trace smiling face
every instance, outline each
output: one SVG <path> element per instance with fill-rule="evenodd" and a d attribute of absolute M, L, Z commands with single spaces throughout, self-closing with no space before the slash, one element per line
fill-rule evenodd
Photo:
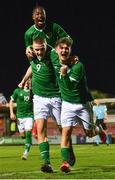
<path fill-rule="evenodd" d="M 70 55 L 71 54 L 72 40 L 68 37 L 62 37 L 64 38 L 59 38 L 61 39 L 57 40 L 55 47 L 55 49 L 59 57 L 59 61 L 63 64 L 68 64 Z"/>
<path fill-rule="evenodd" d="M 58 44 L 56 48 L 56 52 L 58 53 L 59 59 L 62 64 L 67 64 L 71 51 L 71 46 L 70 46 L 65 43 L 62 43 Z"/>
<path fill-rule="evenodd" d="M 36 7 L 33 11 L 33 19 L 36 27 L 40 29 L 42 29 L 45 25 L 46 18 L 46 14 L 44 8 L 40 7 Z"/>

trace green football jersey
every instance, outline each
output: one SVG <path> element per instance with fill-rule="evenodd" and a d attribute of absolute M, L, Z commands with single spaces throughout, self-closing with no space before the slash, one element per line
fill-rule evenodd
<path fill-rule="evenodd" d="M 39 29 L 34 26 L 36 25 L 33 25 L 26 31 L 24 36 L 25 42 L 26 47 L 31 46 L 33 41 L 33 39 L 37 38 L 35 37 L 45 38 L 49 46 L 50 45 L 52 47 L 54 47 L 57 40 L 60 38 L 69 36 L 60 25 L 57 24 L 52 22 L 48 22 L 50 23 L 47 23 L 45 27 L 43 28 L 45 29 Z"/>
<path fill-rule="evenodd" d="M 61 93 L 61 96 L 62 100 L 69 102 L 76 103 L 86 103 L 88 101 L 94 100 L 93 99 L 88 89 L 87 84 L 86 76 L 85 71 L 83 64 L 79 61 L 77 64 L 71 65 L 68 64 L 68 70 L 67 75 L 63 76 L 60 75 L 60 68 L 64 65 L 60 64 L 57 53 L 56 53 L 54 49 L 51 53 L 51 58 L 55 71 L 57 79 Z"/>
<path fill-rule="evenodd" d="M 25 90 L 20 88 L 16 88 L 18 89 L 15 89 L 11 97 L 16 103 L 17 105 L 16 110 L 16 114 L 17 118 L 20 118 L 33 117 L 33 103 L 30 99 L 29 94 L 30 94 L 29 90 Z"/>
<path fill-rule="evenodd" d="M 57 82 L 56 79 L 55 73 L 51 62 L 50 55 L 50 50 L 49 53 L 47 52 L 44 58 L 40 61 L 37 59 L 32 59 L 34 60 L 29 63 L 31 63 L 32 73 L 32 91 L 34 95 L 38 95 L 44 97 L 60 97 L 59 87 Z"/>

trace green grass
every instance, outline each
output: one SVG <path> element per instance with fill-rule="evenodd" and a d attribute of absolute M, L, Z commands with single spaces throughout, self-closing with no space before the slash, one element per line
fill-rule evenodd
<path fill-rule="evenodd" d="M 58 145 L 50 145 L 51 149 L 51 161 L 54 171 L 55 172 L 51 174 L 40 172 L 41 160 L 38 148 L 37 146 L 32 146 L 29 156 L 27 161 L 23 161 L 22 162 L 21 157 L 23 150 L 23 146 L 0 146 L 0 179 L 114 179 L 115 177 L 115 144 L 112 144 L 108 146 L 104 145 L 104 144 L 97 147 L 91 144 L 89 145 L 74 145 L 74 150 L 76 155 L 77 161 L 72 170 L 71 172 L 67 174 L 60 172 L 59 168 L 61 164 L 60 146 Z"/>

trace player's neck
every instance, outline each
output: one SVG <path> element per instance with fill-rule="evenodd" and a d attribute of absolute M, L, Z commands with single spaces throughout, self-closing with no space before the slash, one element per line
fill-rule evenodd
<path fill-rule="evenodd" d="M 60 64 L 64 65 L 68 65 L 68 60 L 65 61 L 61 60 L 60 59 Z"/>
<path fill-rule="evenodd" d="M 34 25 L 37 30 L 42 30 L 47 26 L 44 24 L 40 26 L 39 26 L 35 24 L 36 25 Z"/>

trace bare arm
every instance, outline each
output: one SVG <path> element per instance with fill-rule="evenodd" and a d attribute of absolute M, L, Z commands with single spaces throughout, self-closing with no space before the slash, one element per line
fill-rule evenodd
<path fill-rule="evenodd" d="M 16 116 L 13 109 L 14 107 L 14 101 L 11 99 L 9 103 L 10 115 L 11 120 L 16 120 Z"/>
<path fill-rule="evenodd" d="M 25 83 L 32 75 L 32 70 L 30 65 L 29 67 L 26 72 L 26 73 L 23 78 L 22 80 L 18 85 L 18 87 L 23 88 L 23 87 Z"/>

